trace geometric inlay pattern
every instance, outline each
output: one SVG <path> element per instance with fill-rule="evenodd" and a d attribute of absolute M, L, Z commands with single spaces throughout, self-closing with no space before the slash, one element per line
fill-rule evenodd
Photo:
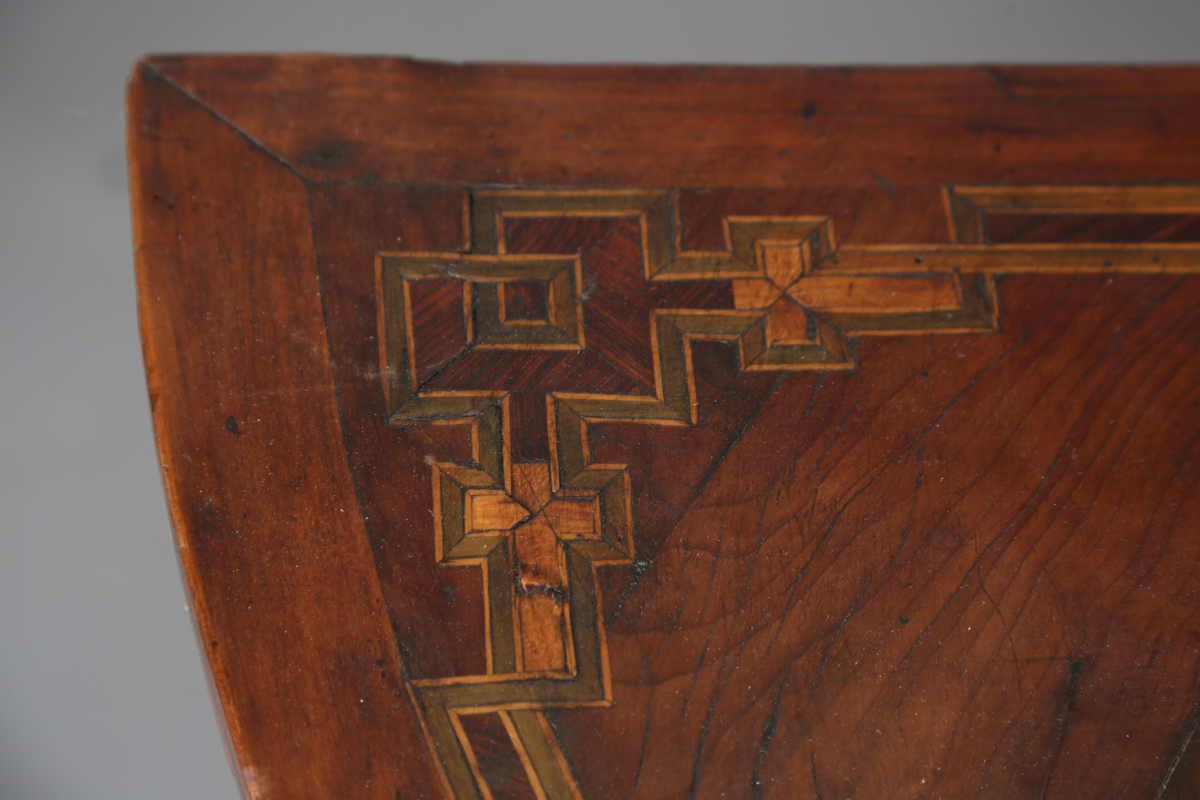
<path fill-rule="evenodd" d="M 831 222 L 823 217 L 726 217 L 722 251 L 683 251 L 674 194 L 663 190 L 481 190 L 471 193 L 467 253 L 386 252 L 377 254 L 377 294 L 383 379 L 390 424 L 468 424 L 473 455 L 470 463 L 436 463 L 432 469 L 437 563 L 481 568 L 485 585 L 487 674 L 414 681 L 407 685 L 447 792 L 460 800 L 492 797 L 462 719 L 471 715 L 496 714 L 522 762 L 535 796 L 557 800 L 581 796 L 543 709 L 612 704 L 596 567 L 632 562 L 635 545 L 626 465 L 592 463 L 587 426 L 613 420 L 676 425 L 694 424 L 698 415 L 690 343 L 704 338 L 735 341 L 742 370 L 842 370 L 854 368 L 857 336 L 994 332 L 1000 322 L 994 275 L 1019 272 L 1200 272 L 1200 246 L 1192 243 L 1080 243 L 996 244 L 988 242 L 989 215 L 1199 214 L 1200 190 L 1190 187 L 954 187 L 944 193 L 952 240 L 949 244 L 837 247 Z M 566 244 L 558 254 L 509 253 L 509 230 L 534 221 L 571 218 L 626 225 L 590 249 Z M 513 410 L 516 391 L 538 395 L 533 422 Z M 634 250 L 635 270 L 622 272 L 604 253 Z M 530 456 L 515 457 L 514 442 L 546 442 Z"/>

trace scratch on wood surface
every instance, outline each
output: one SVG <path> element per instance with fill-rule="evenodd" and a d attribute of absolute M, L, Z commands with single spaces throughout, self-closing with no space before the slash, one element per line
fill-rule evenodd
<path fill-rule="evenodd" d="M 1183 735 L 1180 741 L 1179 745 L 1168 764 L 1163 774 L 1163 778 L 1153 800 L 1162 800 L 1174 774 L 1191 743 L 1200 724 L 1200 709 L 1195 709 L 1185 726 Z"/>

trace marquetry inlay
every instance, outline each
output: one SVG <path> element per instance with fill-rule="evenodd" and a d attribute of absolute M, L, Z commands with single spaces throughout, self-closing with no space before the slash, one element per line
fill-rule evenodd
<path fill-rule="evenodd" d="M 1175 187 L 954 187 L 945 192 L 949 244 L 837 247 L 831 221 L 822 217 L 725 217 L 723 251 L 685 251 L 680 247 L 678 210 L 669 191 L 475 191 L 470 198 L 468 253 L 381 252 L 377 259 L 383 375 L 390 423 L 402 425 L 463 423 L 472 428 L 472 462 L 434 464 L 432 469 L 437 563 L 479 567 L 485 576 L 488 674 L 413 681 L 408 686 L 449 794 L 461 799 L 492 797 L 466 731 L 473 715 L 496 715 L 520 756 L 536 795 L 557 800 L 581 796 L 543 709 L 612 703 L 596 567 L 631 563 L 636 548 L 626 465 L 593 463 L 587 426 L 609 420 L 688 426 L 698 417 L 690 344 L 703 338 L 735 341 L 743 370 L 854 370 L 856 338 L 868 335 L 974 334 L 997 330 L 1000 315 L 993 276 L 1019 272 L 1200 272 L 1200 245 L 1161 243 L 996 244 L 988 238 L 989 215 L 1200 214 L 1200 190 Z M 534 219 L 627 220 L 630 236 L 609 235 L 570 252 L 534 255 L 508 251 L 508 228 Z M 587 247 L 637 250 L 637 270 L 583 272 L 580 250 Z M 543 397 L 544 418 L 517 432 L 511 391 Z M 514 438 L 546 436 L 545 453 L 514 457 Z M 674 283 L 688 290 L 654 294 L 654 287 Z"/>

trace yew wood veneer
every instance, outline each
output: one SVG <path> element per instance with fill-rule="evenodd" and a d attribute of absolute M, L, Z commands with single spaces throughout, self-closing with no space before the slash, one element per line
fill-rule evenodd
<path fill-rule="evenodd" d="M 154 422 L 183 570 L 235 770 L 246 798 L 517 800 L 728 798 L 1200 798 L 1200 618 L 1200 69 L 1190 67 L 853 69 L 447 65 L 388 58 L 149 57 L 136 66 L 129 88 L 129 140 L 140 314 Z"/>

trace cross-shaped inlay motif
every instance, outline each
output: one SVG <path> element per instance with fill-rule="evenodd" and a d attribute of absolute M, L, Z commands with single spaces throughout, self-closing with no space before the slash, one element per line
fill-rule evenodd
<path fill-rule="evenodd" d="M 535 795 L 556 800 L 582 796 L 543 709 L 611 704 L 603 619 L 594 569 L 633 562 L 635 551 L 628 471 L 623 464 L 592 463 L 588 426 L 605 420 L 688 426 L 698 419 L 691 344 L 704 338 L 736 342 L 741 370 L 842 370 L 854 368 L 857 336 L 979 333 L 997 329 L 999 311 L 993 275 L 1017 272 L 1200 272 L 1200 247 L 1194 244 L 991 244 L 987 236 L 988 214 L 1200 213 L 1200 191 L 1186 187 L 1080 188 L 948 188 L 949 244 L 838 247 L 827 217 L 726 217 L 723 251 L 682 250 L 674 196 L 666 191 L 476 191 L 471 195 L 468 253 L 379 253 L 377 263 L 383 374 L 390 422 L 397 425 L 466 423 L 471 429 L 472 461 L 433 465 L 436 552 L 439 565 L 479 567 L 485 573 L 487 674 L 414 681 L 408 687 L 448 793 L 460 799 L 492 797 L 461 720 L 473 714 L 498 714 L 524 766 Z M 559 235 L 559 252 L 517 252 L 512 243 L 547 222 L 566 218 L 593 225 L 589 236 Z"/>

